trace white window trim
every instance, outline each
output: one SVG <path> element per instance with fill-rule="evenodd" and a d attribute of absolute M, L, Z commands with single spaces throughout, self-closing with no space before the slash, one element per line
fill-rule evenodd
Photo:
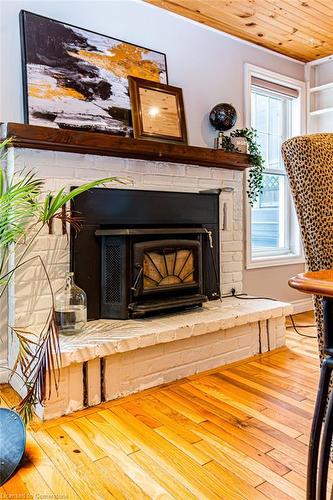
<path fill-rule="evenodd" d="M 299 125 L 298 130 L 293 130 L 293 135 L 298 135 L 306 133 L 306 87 L 305 82 L 247 63 L 244 64 L 244 101 L 245 127 L 251 127 L 251 77 L 261 78 L 276 83 L 296 89 L 299 93 L 299 97 L 295 102 L 296 110 L 299 114 Z M 295 254 L 280 255 L 277 257 L 273 255 L 265 257 L 261 257 L 253 258 L 251 250 L 251 208 L 248 202 L 246 192 L 243 200 L 245 200 L 245 232 L 246 230 L 245 241 L 246 269 L 251 269 L 278 266 L 296 264 L 305 262 L 303 248 L 300 240 L 299 244 L 299 252 Z M 289 212 L 292 219 L 291 223 L 294 227 L 297 223 L 296 215 L 294 208 Z M 245 192 L 247 187 L 248 173 L 245 174 Z"/>

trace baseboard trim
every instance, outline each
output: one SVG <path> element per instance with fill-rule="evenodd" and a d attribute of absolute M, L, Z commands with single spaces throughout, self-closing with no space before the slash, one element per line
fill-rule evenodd
<path fill-rule="evenodd" d="M 293 301 L 291 303 L 293 307 L 293 314 L 297 314 L 313 310 L 313 305 L 312 298 L 310 297 L 306 297 L 306 298 Z"/>

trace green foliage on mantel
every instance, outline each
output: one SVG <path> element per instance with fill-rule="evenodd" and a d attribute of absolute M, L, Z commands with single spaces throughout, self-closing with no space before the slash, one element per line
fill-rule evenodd
<path fill-rule="evenodd" d="M 231 132 L 229 136 L 223 136 L 223 146 L 226 151 L 234 152 L 238 151 L 230 139 L 233 137 L 243 137 L 247 139 L 250 162 L 251 167 L 249 171 L 248 180 L 248 186 L 247 193 L 250 205 L 253 207 L 254 204 L 263 190 L 263 176 L 265 168 L 265 161 L 262 155 L 260 146 L 257 141 L 257 130 L 251 127 L 252 128 L 247 128 L 237 129 Z"/>

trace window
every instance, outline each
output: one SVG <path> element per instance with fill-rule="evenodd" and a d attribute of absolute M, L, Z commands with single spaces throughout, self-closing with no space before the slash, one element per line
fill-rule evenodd
<path fill-rule="evenodd" d="M 290 209 L 289 202 L 289 190 L 281 156 L 281 146 L 283 141 L 291 135 L 291 98 L 253 86 L 251 92 L 251 124 L 258 132 L 258 139 L 265 161 L 266 167 L 264 177 L 264 186 L 263 191 L 252 210 L 251 219 L 251 236 L 252 256 L 255 257 L 290 253 L 288 229 L 287 220 Z"/>
<path fill-rule="evenodd" d="M 285 139 L 301 132 L 300 107 L 301 94 L 298 88 L 290 87 L 290 81 L 284 82 L 280 74 L 275 82 L 269 72 L 269 78 L 265 80 L 266 71 L 262 70 L 263 74 L 257 71 L 248 73 L 249 110 L 250 108 L 248 123 L 258 131 L 258 140 L 266 164 L 263 182 L 263 191 L 252 209 L 248 208 L 247 251 L 247 268 L 258 267 L 298 262 L 302 259 L 298 227 L 281 154 L 281 145 Z"/>

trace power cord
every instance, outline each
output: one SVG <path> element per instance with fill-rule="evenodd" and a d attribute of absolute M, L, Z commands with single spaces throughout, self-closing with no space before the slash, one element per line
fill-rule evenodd
<path fill-rule="evenodd" d="M 288 329 L 289 328 L 293 328 L 296 333 L 301 336 L 304 337 L 312 339 L 316 339 L 317 337 L 318 336 L 314 336 L 306 335 L 302 333 L 297 329 L 300 328 L 313 328 L 317 326 L 315 325 L 296 325 L 294 320 L 293 315 L 289 315 L 292 324 L 293 325 L 285 327 Z"/>
<path fill-rule="evenodd" d="M 268 297 L 263 297 L 259 296 L 249 297 L 248 294 L 244 293 L 237 294 L 235 288 L 232 288 L 230 294 L 222 295 L 221 298 L 235 297 L 236 298 L 246 300 L 259 300 L 257 299 L 268 300 L 277 301 L 279 300 L 274 298 Z"/>
<path fill-rule="evenodd" d="M 231 293 L 226 295 L 222 295 L 221 298 L 228 298 L 233 297 L 244 300 L 259 300 L 257 299 L 268 300 L 277 301 L 277 299 L 269 297 L 249 297 L 246 293 L 236 294 L 236 289 L 232 287 L 231 292 Z M 316 336 L 312 336 L 306 335 L 302 333 L 297 329 L 300 328 L 313 328 L 317 326 L 315 325 L 296 325 L 292 314 L 289 315 L 292 324 L 293 325 L 285 327 L 288 329 L 293 328 L 296 333 L 301 336 L 304 337 L 312 339 L 316 339 L 318 337 Z"/>

